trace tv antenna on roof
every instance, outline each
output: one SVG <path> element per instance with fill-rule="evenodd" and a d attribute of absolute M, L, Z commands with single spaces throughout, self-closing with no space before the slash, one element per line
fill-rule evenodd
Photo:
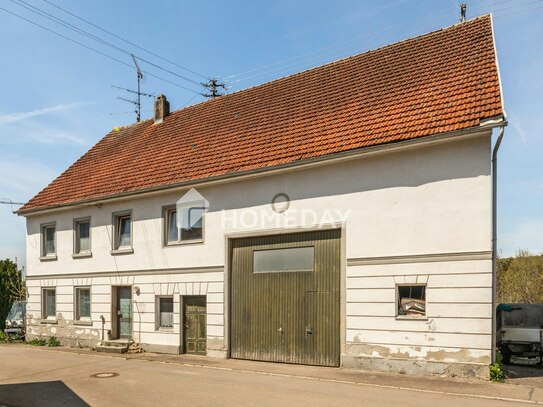
<path fill-rule="evenodd" d="M 466 17 L 467 5 L 466 3 L 461 3 L 460 6 L 461 15 L 460 22 L 464 22 L 466 21 Z"/>
<path fill-rule="evenodd" d="M 207 83 L 201 83 L 202 86 L 206 88 L 209 92 L 207 93 L 203 93 L 202 96 L 209 98 L 215 98 L 223 95 L 220 91 L 219 89 L 221 88 L 227 91 L 226 84 L 222 82 L 219 82 L 219 79 L 215 78 L 211 78 Z"/>
<path fill-rule="evenodd" d="M 113 85 L 111 87 L 118 89 L 124 90 L 130 93 L 136 94 L 138 99 L 134 100 L 128 99 L 121 97 L 117 97 L 117 99 L 133 104 L 137 107 L 134 112 L 136 113 L 136 121 L 139 122 L 141 121 L 141 96 L 149 97 L 153 97 L 156 95 L 141 92 L 141 81 L 143 78 L 143 74 L 138 65 L 137 60 L 134 54 L 130 54 L 136 69 L 137 75 L 137 91 Z"/>

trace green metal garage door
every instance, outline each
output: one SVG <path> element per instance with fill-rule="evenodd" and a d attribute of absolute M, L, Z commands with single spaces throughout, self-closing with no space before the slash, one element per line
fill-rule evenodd
<path fill-rule="evenodd" d="M 325 231 L 236 239 L 232 241 L 231 262 L 230 299 L 231 311 L 230 348 L 232 358 L 328 366 L 339 366 L 340 341 L 340 230 L 323 230 Z"/>

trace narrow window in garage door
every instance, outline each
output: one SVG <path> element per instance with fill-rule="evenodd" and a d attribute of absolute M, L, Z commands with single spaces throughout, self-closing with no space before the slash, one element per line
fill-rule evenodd
<path fill-rule="evenodd" d="M 262 250 L 255 250 L 253 254 L 253 273 L 284 272 L 291 272 L 314 271 L 314 247 L 310 247 L 299 247 L 278 249 Z"/>

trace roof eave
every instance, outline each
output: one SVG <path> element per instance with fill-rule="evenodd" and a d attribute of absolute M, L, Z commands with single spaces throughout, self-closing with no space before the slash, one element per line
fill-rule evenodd
<path fill-rule="evenodd" d="M 222 182 L 231 182 L 246 178 L 265 175 L 270 175 L 277 172 L 292 171 L 306 168 L 316 165 L 330 164 L 335 162 L 353 159 L 363 156 L 393 152 L 402 149 L 419 147 L 438 142 L 457 140 L 462 138 L 474 136 L 497 127 L 502 127 L 508 125 L 502 115 L 482 120 L 480 126 L 474 126 L 465 129 L 425 136 L 413 139 L 367 147 L 316 157 L 309 158 L 282 164 L 226 174 L 217 176 L 169 184 L 133 191 L 124 192 L 80 201 L 16 211 L 16 215 L 23 216 L 32 215 L 80 206 L 97 205 L 116 200 L 131 198 L 136 196 L 153 194 L 191 187 L 205 186 Z"/>

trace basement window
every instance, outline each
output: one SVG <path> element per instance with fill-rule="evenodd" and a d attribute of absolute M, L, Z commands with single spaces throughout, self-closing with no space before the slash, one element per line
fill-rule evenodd
<path fill-rule="evenodd" d="M 255 250 L 253 253 L 253 273 L 259 273 L 284 272 L 296 272 L 313 271 L 314 267 L 314 247 L 296 247 L 292 248 L 277 249 L 265 250 Z"/>
<path fill-rule="evenodd" d="M 56 223 L 50 223 L 41 225 L 41 259 L 43 260 L 56 259 Z"/>
<path fill-rule="evenodd" d="M 422 285 L 397 285 L 398 311 L 398 317 L 407 317 L 418 318 L 426 316 L 426 285 Z"/>
<path fill-rule="evenodd" d="M 158 305 L 157 324 L 157 329 L 165 328 L 169 329 L 173 328 L 173 297 L 158 297 L 157 300 Z"/>
<path fill-rule="evenodd" d="M 56 320 L 56 288 L 42 288 L 42 320 Z"/>

